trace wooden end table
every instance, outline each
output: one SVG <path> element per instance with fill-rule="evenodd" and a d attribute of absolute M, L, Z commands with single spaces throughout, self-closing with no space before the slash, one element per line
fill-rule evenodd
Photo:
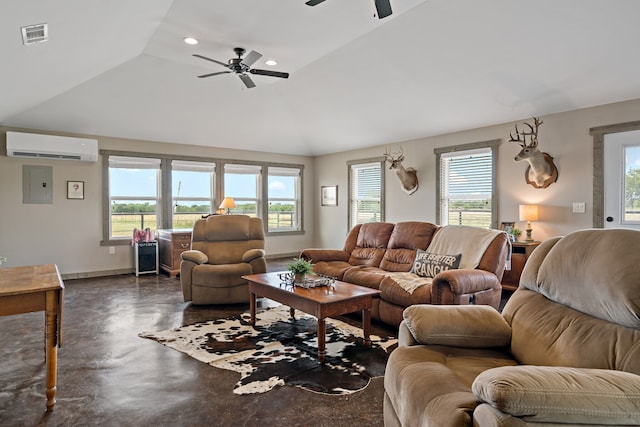
<path fill-rule="evenodd" d="M 292 319 L 296 309 L 317 317 L 318 358 L 319 362 L 324 364 L 326 353 L 326 318 L 362 310 L 362 324 L 365 346 L 371 347 L 370 333 L 372 298 L 380 294 L 380 291 L 339 281 L 335 282 L 333 287 L 324 286 L 312 288 L 304 288 L 291 285 L 283 284 L 277 272 L 241 276 L 249 282 L 251 323 L 255 327 L 256 317 L 256 300 L 258 296 L 265 297 L 289 306 Z"/>
<path fill-rule="evenodd" d="M 56 264 L 6 268 L 0 268 L 0 316 L 11 315 L 39 311 L 45 311 L 45 343 L 47 411 L 54 410 L 57 376 L 57 348 L 61 346 L 61 335 L 64 291 L 64 285 L 61 279 Z"/>

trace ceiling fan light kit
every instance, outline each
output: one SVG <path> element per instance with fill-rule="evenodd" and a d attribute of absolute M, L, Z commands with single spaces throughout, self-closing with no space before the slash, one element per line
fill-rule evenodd
<path fill-rule="evenodd" d="M 379 19 L 383 19 L 392 14 L 392 10 L 390 0 L 374 0 L 377 15 Z M 319 4 L 324 2 L 326 0 L 308 0 L 305 4 L 309 6 L 315 6 Z"/>
<path fill-rule="evenodd" d="M 272 77 L 285 78 L 289 78 L 289 73 L 251 68 L 254 63 L 262 57 L 263 55 L 253 50 L 243 58 L 243 54 L 247 51 L 243 48 L 237 47 L 233 49 L 238 58 L 229 59 L 227 64 L 223 62 L 197 54 L 193 54 L 193 56 L 199 58 L 210 61 L 228 68 L 229 71 L 223 71 L 199 75 L 198 78 L 205 78 L 222 74 L 236 73 L 247 88 L 252 88 L 256 86 L 253 81 L 247 73 L 256 75 L 260 75 Z"/>

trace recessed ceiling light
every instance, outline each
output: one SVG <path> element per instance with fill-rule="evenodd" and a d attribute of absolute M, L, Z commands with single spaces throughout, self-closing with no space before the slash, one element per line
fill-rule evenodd
<path fill-rule="evenodd" d="M 184 42 L 190 45 L 194 45 L 198 44 L 198 40 L 194 38 L 190 37 L 186 37 L 185 39 L 184 37 Z"/>
<path fill-rule="evenodd" d="M 265 61 L 265 64 L 270 66 L 274 66 L 278 64 L 276 60 L 270 59 Z"/>

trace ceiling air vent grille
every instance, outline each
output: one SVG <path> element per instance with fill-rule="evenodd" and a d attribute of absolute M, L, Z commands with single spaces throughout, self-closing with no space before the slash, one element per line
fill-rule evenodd
<path fill-rule="evenodd" d="M 21 27 L 22 37 L 24 45 L 35 44 L 33 43 L 43 42 L 48 40 L 48 24 L 44 23 L 43 24 L 33 25 L 29 26 Z"/>

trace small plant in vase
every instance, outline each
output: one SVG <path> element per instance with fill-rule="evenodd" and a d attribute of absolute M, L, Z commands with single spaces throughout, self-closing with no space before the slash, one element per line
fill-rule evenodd
<path fill-rule="evenodd" d="M 7 258 L 0 256 L 0 266 L 5 262 L 7 261 Z"/>
<path fill-rule="evenodd" d="M 304 283 L 305 276 L 312 271 L 313 265 L 311 262 L 302 258 L 293 258 L 294 262 L 287 265 L 287 269 L 294 274 L 294 283 Z"/>
<path fill-rule="evenodd" d="M 522 233 L 520 229 L 514 228 L 513 228 L 510 233 L 512 237 L 512 241 L 518 241 Z"/>

